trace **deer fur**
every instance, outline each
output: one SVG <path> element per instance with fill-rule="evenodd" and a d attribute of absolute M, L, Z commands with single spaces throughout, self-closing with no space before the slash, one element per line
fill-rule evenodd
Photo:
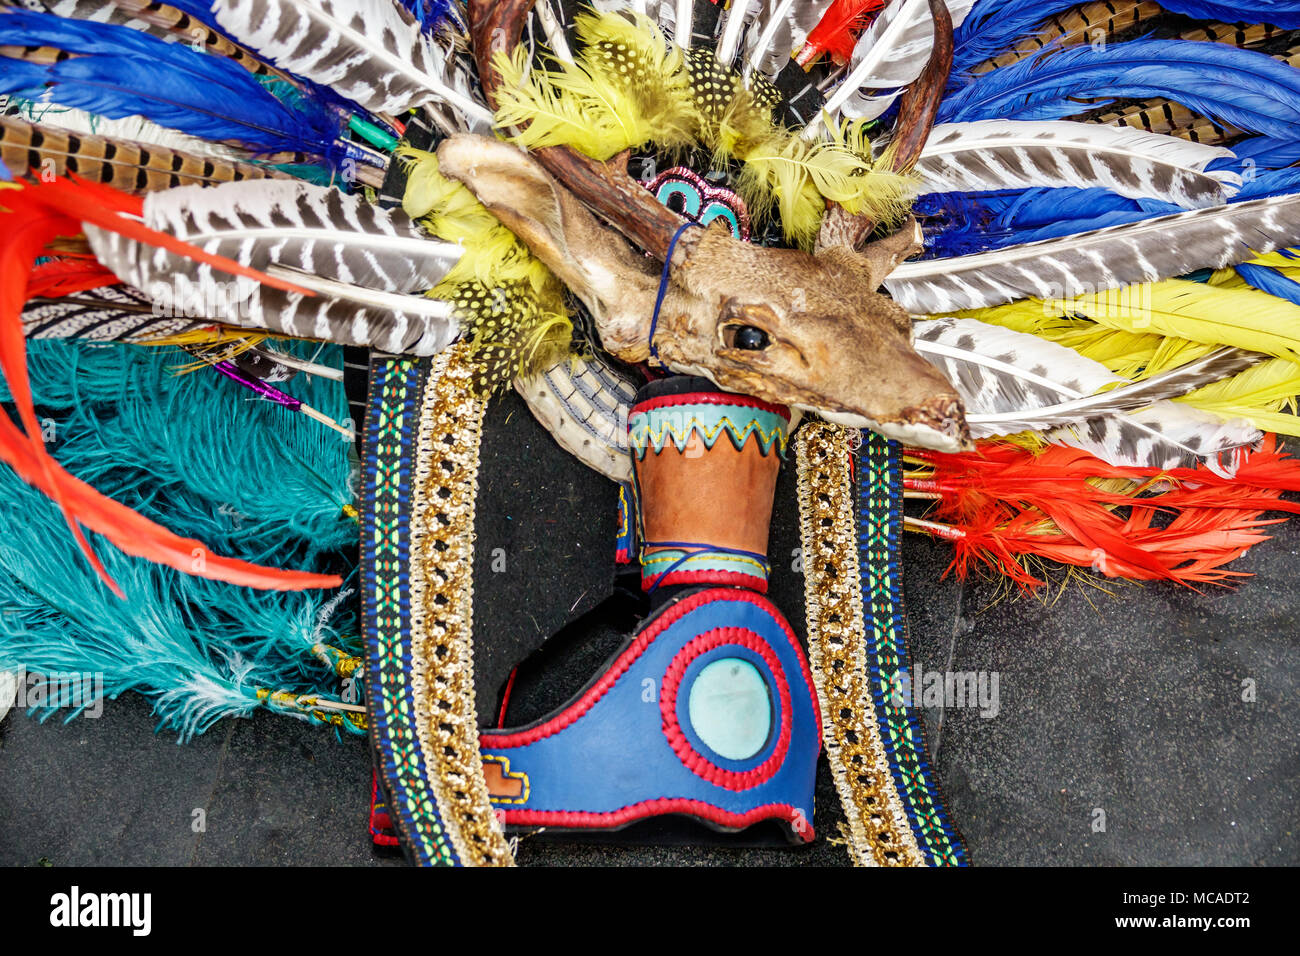
<path fill-rule="evenodd" d="M 674 372 L 706 375 L 722 388 L 814 412 L 835 423 L 874 429 L 887 436 L 937 450 L 954 451 L 971 446 L 962 404 L 950 382 L 911 348 L 910 316 L 878 289 L 894 266 L 920 249 L 917 224 L 857 251 L 875 224 L 831 206 L 815 254 L 750 245 L 736 240 L 724 228 L 688 229 L 674 248 L 671 241 L 683 221 L 628 176 L 622 162 L 602 163 L 563 147 L 548 147 L 531 154 L 492 139 L 462 134 L 445 141 L 438 150 L 441 171 L 462 182 L 582 300 L 593 315 L 603 347 L 628 362 L 651 358 L 650 333 L 663 263 L 670 258 L 666 294 L 653 335 L 658 358 Z M 932 127 L 952 66 L 952 24 L 944 0 L 929 0 L 937 37 L 925 71 L 903 96 L 889 159 L 897 172 L 912 168 Z M 468 0 L 472 52 L 490 105 L 501 80 L 492 59 L 517 45 L 534 0 Z M 766 346 L 752 350 L 735 347 L 738 330 L 759 329 Z"/>
<path fill-rule="evenodd" d="M 707 375 L 722 388 L 814 412 L 837 423 L 874 429 L 889 437 L 952 452 L 970 444 L 961 402 L 948 380 L 912 349 L 909 314 L 876 289 L 896 264 L 919 247 L 915 222 L 906 229 L 859 251 L 836 245 L 813 255 L 798 250 L 761 247 L 736 240 L 725 227 L 687 229 L 679 243 L 653 339 L 659 358 L 672 372 Z M 615 229 L 605 226 L 526 151 L 491 138 L 467 134 L 446 139 L 438 150 L 440 171 L 463 183 L 579 297 L 591 312 L 603 347 L 624 361 L 641 362 L 650 358 L 650 331 L 663 265 L 636 252 Z M 767 346 L 754 350 L 736 347 L 736 332 L 748 325 L 764 335 Z"/>

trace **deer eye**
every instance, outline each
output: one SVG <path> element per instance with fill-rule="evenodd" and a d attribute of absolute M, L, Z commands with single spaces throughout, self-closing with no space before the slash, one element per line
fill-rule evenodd
<path fill-rule="evenodd" d="M 756 327 L 748 325 L 726 327 L 724 335 L 730 348 L 749 351 L 762 351 L 769 347 L 770 339 L 766 332 Z"/>

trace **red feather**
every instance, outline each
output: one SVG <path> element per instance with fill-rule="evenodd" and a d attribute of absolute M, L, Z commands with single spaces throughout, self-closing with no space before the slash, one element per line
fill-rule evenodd
<path fill-rule="evenodd" d="M 34 267 L 28 281 L 26 295 L 28 299 L 37 297 L 54 298 L 121 283 L 117 276 L 93 259 L 62 258 L 45 262 Z"/>
<path fill-rule="evenodd" d="M 79 545 L 98 574 L 118 597 L 124 597 L 86 541 L 81 525 L 108 537 L 121 551 L 203 577 L 256 588 L 286 590 L 340 587 L 340 577 L 274 569 L 210 554 L 199 541 L 179 537 L 71 476 L 48 454 L 41 434 L 30 389 L 21 317 L 23 305 L 38 290 L 58 287 L 67 277 L 52 269 L 50 280 L 32 265 L 53 238 L 79 235 L 85 221 L 211 265 L 230 273 L 248 276 L 277 287 L 311 294 L 288 283 L 274 280 L 236 262 L 209 253 L 151 229 L 120 214 L 140 215 L 140 200 L 101 185 L 62 178 L 51 182 L 33 183 L 0 192 L 0 205 L 10 216 L 0 231 L 0 367 L 23 428 L 0 414 L 0 456 L 19 476 L 58 502 Z M 82 281 L 90 281 L 94 271 L 88 268 Z M 108 284 L 101 272 L 95 286 Z"/>
<path fill-rule="evenodd" d="M 1258 529 L 1284 519 L 1261 520 L 1264 511 L 1300 512 L 1300 504 L 1280 499 L 1283 490 L 1300 489 L 1300 462 L 1277 450 L 1276 436 L 1268 435 L 1257 451 L 1241 453 L 1235 475 L 1230 480 L 1203 467 L 1163 470 L 1112 466 L 1081 450 L 1052 445 L 1037 455 L 1009 443 L 981 443 L 975 452 L 954 455 L 909 449 L 908 457 L 925 462 L 933 471 L 904 478 L 906 490 L 937 498 L 932 516 L 950 523 L 911 520 L 912 526 L 955 542 L 956 555 L 950 568 L 964 579 L 974 567 L 985 566 L 1001 571 L 1025 589 L 1041 584 L 1020 562 L 1028 554 L 1091 569 L 1111 577 L 1175 581 L 1190 586 L 1242 575 L 1222 567 L 1268 537 Z M 1126 482 L 1122 491 L 1098 486 L 1097 479 Z"/>
<path fill-rule="evenodd" d="M 798 64 L 806 69 L 824 54 L 829 54 L 838 63 L 845 63 L 851 58 L 853 50 L 861 34 L 886 4 L 886 0 L 835 0 L 821 21 L 808 36 L 803 48 L 796 57 Z"/>

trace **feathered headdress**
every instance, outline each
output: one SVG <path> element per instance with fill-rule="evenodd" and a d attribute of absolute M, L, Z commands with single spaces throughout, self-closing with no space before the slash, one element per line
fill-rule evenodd
<path fill-rule="evenodd" d="M 957 567 L 992 566 L 1026 583 L 1018 558 L 1028 554 L 1133 577 L 1209 582 L 1249 543 L 1295 472 L 1264 432 L 1297 433 L 1292 412 L 1300 384 L 1293 314 L 1300 305 L 1300 194 L 1300 7 L 1290 3 L 1026 3 L 1015 0 L 765 0 L 722 7 L 690 0 L 597 0 L 588 10 L 537 0 L 527 42 L 495 58 L 495 108 L 488 106 L 469 35 L 507 7 L 408 0 L 49 1 L 45 14 L 0 2 L 0 157 L 4 284 L 0 313 L 0 359 L 18 422 L 0 421 L 7 466 L 56 501 L 82 551 L 123 590 L 140 593 L 152 574 L 96 558 L 82 525 L 131 554 L 188 573 L 266 588 L 338 586 L 314 558 L 292 573 L 260 566 L 304 557 L 298 536 L 248 549 L 194 519 L 164 531 L 170 515 L 141 493 L 104 498 L 114 476 L 49 451 L 38 412 L 45 384 L 28 374 L 27 341 L 60 334 L 92 340 L 166 343 L 194 373 L 270 401 L 304 428 L 356 434 L 339 403 L 285 383 L 296 374 L 337 384 L 339 370 L 276 339 L 306 339 L 422 356 L 467 339 L 481 360 L 484 390 L 548 367 L 547 388 L 575 393 L 583 362 L 601 362 L 560 279 L 462 185 L 442 173 L 430 147 L 444 133 L 489 130 L 541 155 L 559 146 L 652 180 L 680 164 L 737 194 L 760 242 L 810 247 L 847 235 L 851 246 L 917 215 L 926 251 L 882 277 L 895 302 L 914 316 L 917 350 L 952 380 L 982 441 L 973 455 L 923 458 L 911 479 L 919 526 L 961 542 Z M 619 433 L 618 408 L 600 406 L 583 421 L 551 415 L 566 447 Z M 939 69 L 948 92 L 916 129 L 895 122 Z M 189 668 L 238 711 L 241 663 Z M 1080 506 L 1063 512 L 1051 495 L 1014 491 L 1026 474 Z M 273 701 L 283 672 L 256 677 Z M 319 453 L 337 467 L 347 447 L 340 441 Z M 1167 527 L 1152 518 L 1162 508 L 1180 513 Z M 8 562 L 9 581 L 37 574 Z"/>

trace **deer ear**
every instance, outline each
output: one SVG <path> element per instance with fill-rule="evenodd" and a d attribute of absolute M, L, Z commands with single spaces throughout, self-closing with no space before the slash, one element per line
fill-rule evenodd
<path fill-rule="evenodd" d="M 817 257 L 826 261 L 834 261 L 842 265 L 849 266 L 866 275 L 871 289 L 878 290 L 888 276 L 900 263 L 923 250 L 924 246 L 924 236 L 916 219 L 909 216 L 900 229 L 888 236 L 867 244 L 860 250 L 854 251 L 842 246 L 833 246 L 817 251 Z"/>
<path fill-rule="evenodd" d="M 447 138 L 437 150 L 440 172 L 465 184 L 486 208 L 527 245 L 591 310 L 598 319 L 613 310 L 623 312 L 633 305 L 644 310 L 652 308 L 654 289 L 647 289 L 649 266 L 644 257 L 638 256 L 617 232 L 601 224 L 585 207 L 524 150 L 489 137 L 465 134 Z M 636 298 L 650 296 L 650 302 L 635 303 Z"/>

